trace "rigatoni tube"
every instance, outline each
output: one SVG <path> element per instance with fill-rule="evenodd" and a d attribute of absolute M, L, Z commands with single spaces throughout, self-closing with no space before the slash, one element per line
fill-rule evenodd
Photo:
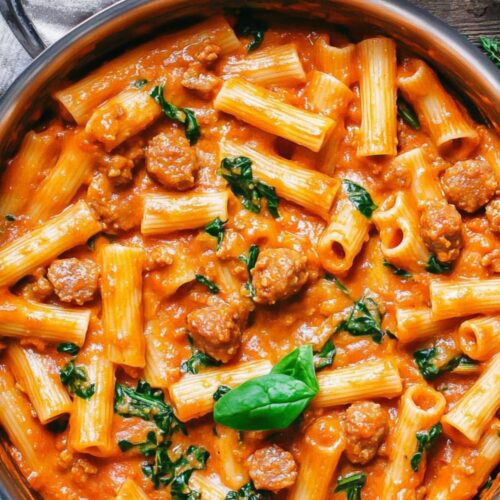
<path fill-rule="evenodd" d="M 458 338 L 460 347 L 467 356 L 475 360 L 482 361 L 487 360 L 500 351 L 500 315 L 491 316 L 477 317 L 466 321 L 461 324 L 458 331 Z"/>
<path fill-rule="evenodd" d="M 144 256 L 141 248 L 113 244 L 105 247 L 102 251 L 102 282 L 101 286 L 103 327 L 108 348 L 109 359 L 115 363 L 135 367 L 145 367 L 145 342 L 142 319 L 142 269 Z"/>
<path fill-rule="evenodd" d="M 265 131 L 283 138 L 317 152 L 321 149 L 326 136 L 333 125 L 333 121 L 329 118 L 304 110 L 283 102 L 276 95 L 262 87 L 246 81 L 239 77 L 234 77 L 224 83 L 214 102 L 215 109 L 231 114 L 239 119 Z"/>
<path fill-rule="evenodd" d="M 130 478 L 126 478 L 122 484 L 115 499 L 118 500 L 148 500 L 149 497 L 144 491 L 134 480 Z"/>
<path fill-rule="evenodd" d="M 6 245 L 0 249 L 0 287 L 8 286 L 38 267 L 50 261 L 62 253 L 78 245 L 83 244 L 92 236 L 101 230 L 101 225 L 95 218 L 87 204 L 83 201 L 79 201 L 62 212 L 44 224 Z"/>
<path fill-rule="evenodd" d="M 348 44 L 342 47 L 337 47 L 329 45 L 327 37 L 321 36 L 315 42 L 313 48 L 313 62 L 318 69 L 333 76 L 341 81 L 348 86 L 352 85 L 359 77 L 356 47 L 354 44 Z"/>
<path fill-rule="evenodd" d="M 230 489 L 221 483 L 220 479 L 215 473 L 207 474 L 206 472 L 194 471 L 189 480 L 189 487 L 200 493 L 203 500 L 225 500 Z"/>

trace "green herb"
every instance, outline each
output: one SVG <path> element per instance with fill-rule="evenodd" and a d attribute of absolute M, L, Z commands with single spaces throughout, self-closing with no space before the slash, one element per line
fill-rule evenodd
<path fill-rule="evenodd" d="M 179 108 L 165 100 L 164 93 L 164 85 L 160 85 L 153 88 L 150 95 L 161 107 L 164 114 L 169 118 L 182 124 L 185 130 L 185 134 L 191 145 L 196 143 L 200 136 L 200 129 L 193 111 L 187 108 Z"/>
<path fill-rule="evenodd" d="M 313 360 L 315 369 L 320 370 L 333 364 L 334 358 L 336 354 L 336 349 L 332 341 L 329 338 L 320 351 L 314 352 Z"/>
<path fill-rule="evenodd" d="M 500 69 L 500 41 L 486 36 L 480 36 L 481 47 L 486 54 L 493 63 Z"/>
<path fill-rule="evenodd" d="M 351 298 L 350 293 L 347 287 L 336 277 L 328 273 L 326 273 L 324 277 L 327 281 L 330 281 L 334 283 L 347 297 Z"/>
<path fill-rule="evenodd" d="M 218 401 L 221 397 L 228 393 L 231 389 L 231 387 L 224 385 L 220 385 L 217 389 L 213 395 L 213 397 L 214 401 Z"/>
<path fill-rule="evenodd" d="M 435 255 L 431 255 L 429 259 L 426 267 L 426 271 L 427 271 L 434 274 L 441 274 L 449 272 L 451 269 L 451 264 L 449 263 L 444 263 L 439 261 Z"/>
<path fill-rule="evenodd" d="M 465 355 L 461 355 L 460 358 L 459 362 L 457 366 L 476 366 L 478 363 L 467 356 Z"/>
<path fill-rule="evenodd" d="M 261 44 L 263 40 L 265 32 L 268 28 L 267 22 L 254 16 L 252 11 L 248 9 L 240 9 L 238 17 L 235 27 L 235 32 L 240 36 L 250 36 L 254 38 L 247 46 L 247 51 L 252 51 L 258 48 Z"/>
<path fill-rule="evenodd" d="M 236 500 L 240 499 L 247 500 L 267 500 L 269 497 L 269 493 L 264 490 L 256 490 L 254 485 L 252 481 L 250 481 L 245 484 L 237 491 L 231 491 L 226 494 L 225 500 Z"/>
<path fill-rule="evenodd" d="M 336 332 L 345 331 L 354 336 L 362 336 L 366 335 L 371 336 L 374 342 L 381 343 L 384 333 L 381 327 L 382 316 L 376 302 L 370 298 L 363 297 L 355 302 L 347 319 L 341 322 L 336 328 Z"/>
<path fill-rule="evenodd" d="M 182 362 L 179 370 L 183 373 L 197 374 L 201 367 L 219 366 L 223 363 L 214 359 L 202 351 L 201 351 L 194 347 L 192 340 L 190 336 L 187 337 L 191 347 L 192 353 L 191 357 L 187 360 Z"/>
<path fill-rule="evenodd" d="M 95 384 L 88 382 L 86 369 L 82 366 L 76 366 L 73 360 L 70 360 L 60 371 L 60 377 L 61 381 L 68 389 L 70 393 L 83 399 L 88 399 L 95 393 Z"/>
<path fill-rule="evenodd" d="M 361 186 L 348 179 L 343 179 L 342 184 L 343 188 L 351 202 L 362 215 L 368 219 L 370 219 L 374 210 L 378 207 L 373 201 L 369 193 Z"/>
<path fill-rule="evenodd" d="M 215 294 L 219 292 L 220 290 L 218 286 L 212 281 L 206 277 L 200 274 L 195 274 L 195 278 L 197 282 L 207 287 L 207 288 L 211 294 Z"/>
<path fill-rule="evenodd" d="M 216 249 L 219 250 L 224 237 L 224 227 L 227 223 L 227 221 L 223 221 L 218 217 L 205 226 L 205 232 L 214 237 L 216 237 L 217 241 L 217 245 Z"/>
<path fill-rule="evenodd" d="M 405 279 L 411 279 L 413 275 L 409 272 L 401 268 L 399 268 L 395 266 L 386 260 L 384 258 L 383 265 L 389 269 L 397 276 L 403 277 Z"/>
<path fill-rule="evenodd" d="M 361 500 L 361 490 L 366 483 L 366 474 L 362 472 L 355 472 L 342 477 L 339 477 L 337 481 L 337 485 L 334 491 L 337 493 L 343 491 L 347 492 L 346 493 L 347 500 Z"/>
<path fill-rule="evenodd" d="M 5 216 L 5 220 L 9 222 L 13 222 L 17 219 L 16 218 L 14 215 L 10 214 L 6 214 Z"/>
<path fill-rule="evenodd" d="M 312 346 L 302 346 L 293 351 L 275 365 L 269 374 L 252 379 L 227 393 L 220 400 L 215 403 L 214 412 L 214 418 L 216 422 L 238 430 L 258 430 L 283 429 L 287 427 L 301 414 L 318 391 L 318 385 L 314 370 Z"/>
<path fill-rule="evenodd" d="M 387 330 L 386 328 L 385 333 L 389 338 L 393 339 L 397 339 L 397 336 L 388 329 Z"/>
<path fill-rule="evenodd" d="M 254 178 L 252 168 L 252 161 L 248 158 L 243 156 L 239 156 L 234 158 L 224 158 L 221 162 L 218 172 L 229 184 L 234 194 L 242 199 L 243 206 L 248 210 L 254 213 L 260 213 L 261 209 L 261 201 L 264 197 L 267 201 L 267 208 L 270 214 L 275 218 L 279 218 L 278 206 L 279 200 L 274 187 L 268 185 L 261 181 Z"/>
<path fill-rule="evenodd" d="M 410 461 L 411 467 L 414 472 L 418 472 L 419 466 L 423 457 L 423 453 L 431 447 L 435 442 L 442 432 L 442 427 L 440 423 L 436 423 L 429 431 L 420 431 L 416 433 L 417 445 L 417 449 L 416 453 L 412 456 Z"/>
<path fill-rule="evenodd" d="M 400 96 L 398 96 L 397 101 L 397 111 L 400 116 L 409 126 L 415 130 L 420 130 L 420 125 L 418 117 L 414 110 L 409 103 Z"/>
<path fill-rule="evenodd" d="M 75 356 L 77 355 L 80 349 L 80 347 L 73 343 L 69 342 L 67 343 L 60 343 L 57 347 L 57 352 L 69 354 Z"/>
<path fill-rule="evenodd" d="M 158 427 L 166 436 L 170 436 L 175 432 L 180 431 L 185 434 L 187 433 L 184 424 L 177 419 L 171 406 L 164 401 L 164 395 L 162 389 L 152 389 L 150 385 L 144 380 L 139 380 L 136 389 L 120 384 L 115 384 L 115 394 L 114 409 L 115 413 L 124 417 L 137 417 L 147 421 L 154 421 Z"/>
<path fill-rule="evenodd" d="M 245 286 L 249 291 L 252 298 L 255 294 L 255 292 L 252 281 L 252 276 L 251 272 L 255 265 L 257 261 L 260 251 L 258 245 L 254 244 L 249 247 L 248 258 L 243 255 L 239 255 L 239 259 L 246 264 L 248 274 L 248 278 L 247 282 Z"/>
<path fill-rule="evenodd" d="M 438 352 L 437 347 L 433 346 L 431 348 L 419 350 L 414 352 L 413 356 L 421 374 L 427 380 L 433 380 L 443 373 L 451 371 L 457 367 L 461 363 L 462 355 L 457 356 L 448 361 L 445 365 L 438 367 L 431 361 L 437 356 Z"/>
<path fill-rule="evenodd" d="M 148 82 L 148 80 L 146 79 L 140 79 L 133 82 L 133 86 L 138 89 L 142 89 Z"/>

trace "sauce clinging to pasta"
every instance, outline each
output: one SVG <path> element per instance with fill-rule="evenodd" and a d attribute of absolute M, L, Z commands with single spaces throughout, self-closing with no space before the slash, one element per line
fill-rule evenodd
<path fill-rule="evenodd" d="M 257 13 L 242 12 L 239 18 L 217 16 L 176 33 L 164 35 L 117 57 L 77 82 L 62 87 L 53 96 L 61 113 L 26 135 L 16 156 L 6 164 L 0 187 L 0 214 L 3 226 L 0 265 L 1 306 L 0 422 L 10 440 L 6 445 L 30 485 L 46 499 L 100 498 L 253 499 L 267 498 L 470 499 L 482 489 L 485 499 L 499 486 L 493 475 L 500 460 L 500 277 L 500 146 L 494 131 L 475 123 L 427 64 L 397 48 L 394 40 L 381 36 L 351 39 L 334 28 L 280 21 Z"/>

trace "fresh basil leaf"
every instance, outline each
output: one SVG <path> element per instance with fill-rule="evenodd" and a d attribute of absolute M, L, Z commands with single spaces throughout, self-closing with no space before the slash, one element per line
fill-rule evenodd
<path fill-rule="evenodd" d="M 420 125 L 418 117 L 414 110 L 408 102 L 400 96 L 398 96 L 397 101 L 397 110 L 399 115 L 409 126 L 415 130 L 420 130 Z"/>
<path fill-rule="evenodd" d="M 343 179 L 342 184 L 343 188 L 351 202 L 362 215 L 368 219 L 370 219 L 373 213 L 377 206 L 373 201 L 370 195 L 363 187 L 356 183 L 347 179 Z"/>
<path fill-rule="evenodd" d="M 347 500 L 361 500 L 361 490 L 366 483 L 366 474 L 362 472 L 355 472 L 338 478 L 336 487 L 334 492 L 346 491 Z"/>
<path fill-rule="evenodd" d="M 278 207 L 279 199 L 274 188 L 253 177 L 252 162 L 249 158 L 242 156 L 232 158 L 224 158 L 221 162 L 218 172 L 229 184 L 231 189 L 236 196 L 240 198 L 244 207 L 248 210 L 254 213 L 260 213 L 261 209 L 261 202 L 262 198 L 267 199 L 267 208 L 270 214 L 275 218 L 279 217 Z"/>
<path fill-rule="evenodd" d="M 239 490 L 235 491 L 231 491 L 226 494 L 225 500 L 236 500 L 240 499 L 245 500 L 268 500 L 270 497 L 269 492 L 262 490 L 256 490 L 254 485 L 252 481 L 249 481 L 242 486 Z"/>
<path fill-rule="evenodd" d="M 232 390 L 215 403 L 214 412 L 214 420 L 218 423 L 239 430 L 260 430 L 283 429 L 289 426 L 304 410 L 317 392 L 313 390 L 304 383 L 287 375 L 273 373 L 252 379 Z"/>
<path fill-rule="evenodd" d="M 386 260 L 384 259 L 383 263 L 384 267 L 386 267 L 390 270 L 397 276 L 399 276 L 405 279 L 411 279 L 413 275 L 409 272 L 401 268 L 399 268 L 395 266 Z"/>
<path fill-rule="evenodd" d="M 419 466 L 421 462 L 423 455 L 426 450 L 430 449 L 437 439 L 442 433 L 442 426 L 440 423 L 436 423 L 429 431 L 420 431 L 416 433 L 417 445 L 417 450 L 410 460 L 411 467 L 414 472 L 418 472 Z"/>
<path fill-rule="evenodd" d="M 193 111 L 187 108 L 179 108 L 165 100 L 164 93 L 164 85 L 160 85 L 154 87 L 149 95 L 160 105 L 164 114 L 169 118 L 180 123 L 184 126 L 186 138 L 188 139 L 191 145 L 195 144 L 201 135 L 199 126 Z"/>
<path fill-rule="evenodd" d="M 89 399 L 95 392 L 95 383 L 89 383 L 86 369 L 82 366 L 77 366 L 72 359 L 60 370 L 60 378 L 62 383 L 67 387 L 69 392 L 74 395 L 83 399 Z"/>
<path fill-rule="evenodd" d="M 491 61 L 500 69 L 500 40 L 492 38 L 485 36 L 479 36 L 480 40 L 481 46 L 483 50 Z"/>
<path fill-rule="evenodd" d="M 438 355 L 437 347 L 433 346 L 431 348 L 418 350 L 414 352 L 413 356 L 421 374 L 427 380 L 433 380 L 442 374 L 453 370 L 461 363 L 462 357 L 461 355 L 454 357 L 441 367 L 437 367 L 432 360 Z"/>
<path fill-rule="evenodd" d="M 252 298 L 254 297 L 255 293 L 252 281 L 252 276 L 251 272 L 255 265 L 257 261 L 260 251 L 259 247 L 255 244 L 252 244 L 250 248 L 249 247 L 248 257 L 240 254 L 239 259 L 246 264 L 248 274 L 248 278 L 247 282 L 245 286 L 249 291 Z"/>
<path fill-rule="evenodd" d="M 426 267 L 426 271 L 435 274 L 441 274 L 448 273 L 451 269 L 451 263 L 444 263 L 439 261 L 435 255 L 431 255 L 427 263 Z"/>
<path fill-rule="evenodd" d="M 272 368 L 271 373 L 274 374 L 282 374 L 287 375 L 306 384 L 310 389 L 316 393 L 319 391 L 319 386 L 316 377 L 313 360 L 313 351 L 311 345 L 304 345 L 295 349 L 283 358 Z"/>
<path fill-rule="evenodd" d="M 332 365 L 336 354 L 336 348 L 330 338 L 324 345 L 320 351 L 314 353 L 314 357 L 313 357 L 315 369 L 318 371 L 324 368 Z"/>
<path fill-rule="evenodd" d="M 224 226 L 227 224 L 227 220 L 223 221 L 218 217 L 205 226 L 205 232 L 217 239 L 217 245 L 216 249 L 219 250 L 224 237 Z"/>
<path fill-rule="evenodd" d="M 197 282 L 207 287 L 207 288 L 211 294 L 215 294 L 219 292 L 220 290 L 218 286 L 212 281 L 206 277 L 200 274 L 195 274 L 195 278 Z"/>
<path fill-rule="evenodd" d="M 148 82 L 148 80 L 146 79 L 140 79 L 133 82 L 133 86 L 138 89 L 142 89 Z"/>
<path fill-rule="evenodd" d="M 264 38 L 264 35 L 268 28 L 267 22 L 261 19 L 256 18 L 251 10 L 243 8 L 239 12 L 238 18 L 234 29 L 238 36 L 250 36 L 254 38 L 247 46 L 247 51 L 250 52 L 258 48 L 261 44 Z"/>
<path fill-rule="evenodd" d="M 80 347 L 73 343 L 69 342 L 67 343 L 60 343 L 57 347 L 57 352 L 69 354 L 75 356 L 77 355 L 80 349 Z"/>
<path fill-rule="evenodd" d="M 213 395 L 213 397 L 214 401 L 218 401 L 220 399 L 226 394 L 230 391 L 232 390 L 231 387 L 224 385 L 220 385 L 217 389 Z"/>

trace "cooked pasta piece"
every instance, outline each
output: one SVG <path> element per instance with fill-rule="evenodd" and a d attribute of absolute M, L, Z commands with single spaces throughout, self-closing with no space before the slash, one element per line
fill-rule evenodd
<path fill-rule="evenodd" d="M 402 393 L 402 382 L 397 367 L 390 360 L 377 360 L 359 363 L 352 366 L 319 372 L 317 376 L 320 389 L 318 394 L 312 401 L 312 407 L 327 407 L 347 404 L 362 399 L 368 399 L 381 397 L 386 398 L 394 398 Z"/>
<path fill-rule="evenodd" d="M 345 195 L 338 202 L 335 210 L 333 211 L 328 225 L 318 240 L 317 249 L 322 265 L 329 273 L 339 273 L 348 271 L 351 267 L 355 258 L 361 250 L 362 246 L 369 238 L 370 221 L 360 212 Z"/>
<path fill-rule="evenodd" d="M 71 412 L 72 402 L 66 390 L 63 386 L 56 371 L 56 366 L 49 357 L 39 354 L 35 349 L 20 346 L 13 342 L 7 349 L 8 364 L 18 383 L 26 392 L 41 423 L 46 424 L 60 416 Z"/>
<path fill-rule="evenodd" d="M 116 500 L 148 500 L 148 495 L 144 491 L 135 481 L 130 478 L 126 478 L 122 484 L 120 488 L 116 497 L 115 496 Z"/>
<path fill-rule="evenodd" d="M 443 428 L 447 435 L 451 437 L 454 441 L 462 442 L 465 444 L 478 443 L 488 423 L 500 407 L 500 392 L 498 388 L 500 384 L 500 352 L 492 358 L 484 371 L 474 384 L 460 399 L 456 404 L 442 419 Z"/>
<path fill-rule="evenodd" d="M 417 432 L 428 431 L 439 421 L 445 409 L 446 401 L 443 395 L 424 383 L 411 386 L 406 390 L 401 399 L 397 424 L 393 434 L 389 455 L 389 463 L 385 471 L 382 498 L 397 498 L 414 497 L 416 489 L 423 479 L 425 467 L 425 459 L 423 455 L 416 471 L 412 468 L 411 461 L 418 448 Z"/>
<path fill-rule="evenodd" d="M 443 87 L 436 75 L 426 63 L 417 59 L 407 59 L 399 69 L 398 74 L 398 85 L 404 96 L 414 107 L 421 122 L 442 154 L 450 155 L 458 159 L 465 157 L 477 145 L 478 135 L 476 131 L 469 123 L 455 101 Z"/>
<path fill-rule="evenodd" d="M 225 500 L 227 495 L 231 491 L 224 485 L 223 485 L 217 475 L 204 473 L 199 471 L 194 471 L 191 476 L 189 482 L 189 487 L 200 493 L 203 500 Z"/>
<path fill-rule="evenodd" d="M 269 85 L 279 85 L 283 86 L 294 85 L 305 82 L 306 76 L 295 44 L 291 43 L 278 46 L 265 48 L 247 56 L 243 59 L 233 62 L 229 61 L 227 65 L 222 68 L 223 74 L 229 77 L 240 76 L 247 80 L 264 86 Z"/>
<path fill-rule="evenodd" d="M 102 251 L 102 276 L 101 281 L 102 311 L 102 322 L 108 348 L 109 359 L 115 363 L 135 367 L 145 367 L 145 342 L 142 318 L 142 281 L 143 249 L 113 244 L 105 247 Z"/>
<path fill-rule="evenodd" d="M 101 225 L 96 219 L 87 204 L 83 201 L 79 201 L 42 225 L 0 248 L 0 287 L 11 285 L 30 272 L 66 251 L 78 245 L 83 244 L 92 236 L 101 230 Z"/>
<path fill-rule="evenodd" d="M 400 191 L 387 198 L 373 215 L 373 220 L 379 231 L 382 251 L 386 259 L 395 266 L 406 270 L 418 272 L 425 268 L 429 259 L 430 255 L 420 235 L 417 209 L 412 197 L 408 192 Z"/>
<path fill-rule="evenodd" d="M 177 411 L 177 415 L 180 420 L 185 421 L 202 416 L 211 412 L 214 404 L 213 395 L 220 385 L 226 385 L 233 388 L 252 378 L 266 374 L 271 370 L 272 366 L 270 362 L 265 360 L 260 360 L 240 363 L 233 366 L 206 370 L 202 373 L 194 375 L 185 375 L 179 382 L 172 384 L 169 388 L 169 393 Z"/>
<path fill-rule="evenodd" d="M 182 195 L 171 195 L 149 194 L 144 197 L 144 210 L 141 225 L 141 232 L 146 235 L 155 234 L 164 234 L 182 230 L 195 229 L 203 226 L 215 219 L 227 220 L 228 191 L 197 193 Z"/>
<path fill-rule="evenodd" d="M 260 151 L 247 145 L 229 141 L 223 141 L 220 145 L 220 158 L 244 156 L 252 160 L 252 169 L 256 178 L 274 187 L 278 195 L 322 217 L 327 218 L 339 187 L 339 181 L 323 174 L 300 166 L 295 163 L 268 152 Z"/>
<path fill-rule="evenodd" d="M 329 45 L 329 41 L 327 37 L 321 36 L 315 41 L 313 49 L 313 60 L 316 67 L 323 72 L 330 74 L 349 86 L 359 79 L 356 47 L 354 44 L 348 44 L 343 47 L 337 47 Z"/>
<path fill-rule="evenodd" d="M 451 319 L 436 320 L 433 316 L 431 309 L 426 307 L 418 307 L 414 308 L 396 308 L 396 317 L 397 327 L 394 333 L 400 342 L 407 343 L 428 338 L 437 335 L 441 334 L 457 325 L 457 320 Z"/>
<path fill-rule="evenodd" d="M 444 282 L 439 282 L 435 281 L 430 284 L 430 297 L 432 309 L 432 314 L 434 319 L 444 319 L 476 314 L 491 314 L 500 311 L 500 279 L 484 279 L 482 280 L 456 280 Z"/>
<path fill-rule="evenodd" d="M 95 161 L 93 153 L 84 133 L 73 133 L 65 137 L 60 155 L 55 165 L 37 188 L 32 197 L 27 203 L 24 213 L 35 222 L 43 222 L 51 216 L 60 212 L 70 203 L 77 193 L 81 186 L 89 181 Z"/>
<path fill-rule="evenodd" d="M 81 346 L 84 342 L 90 319 L 90 309 L 70 309 L 52 305 L 32 302 L 4 292 L 0 305 L 0 337 L 10 337 L 19 339 L 31 337 L 50 342 L 71 342 Z"/>
<path fill-rule="evenodd" d="M 396 97 L 396 73 L 397 69 L 396 56 L 396 44 L 391 38 L 377 37 L 364 40 L 358 44 L 358 51 L 360 66 L 360 91 L 362 116 L 357 151 L 358 156 L 393 155 L 397 154 L 397 120 Z"/>
<path fill-rule="evenodd" d="M 115 370 L 112 362 L 106 358 L 105 353 L 96 349 L 88 354 L 85 361 L 81 363 L 86 370 L 89 383 L 95 384 L 95 393 L 86 400 L 75 395 L 73 403 L 73 410 L 70 418 L 68 439 L 70 448 L 77 452 L 102 457 L 111 455 L 116 447 L 112 432 L 113 409 L 115 386 Z"/>
<path fill-rule="evenodd" d="M 307 428 L 301 445 L 300 466 L 297 479 L 288 496 L 288 500 L 298 500 L 307 499 L 324 500 L 329 497 L 329 486 L 338 464 L 340 457 L 346 446 L 344 433 L 336 415 L 329 415 L 318 418 Z"/>
<path fill-rule="evenodd" d="M 44 169 L 52 167 L 56 161 L 59 153 L 60 145 L 58 140 L 54 133 L 36 133 L 32 131 L 25 136 L 16 158 L 8 165 L 1 177 L 0 192 L 0 214 L 2 218 L 8 214 L 19 215 L 31 196 L 33 190 L 41 180 L 41 174 Z"/>
<path fill-rule="evenodd" d="M 244 465 L 239 459 L 238 455 L 234 453 L 238 448 L 239 437 L 238 432 L 222 425 L 216 425 L 217 438 L 215 444 L 216 453 L 220 461 L 221 467 L 220 473 L 222 482 L 233 490 L 237 490 L 249 481 L 248 473 Z"/>
<path fill-rule="evenodd" d="M 91 114 L 101 103 L 119 93 L 135 80 L 142 77 L 141 68 L 148 67 L 148 73 L 158 77 L 157 72 L 163 69 L 162 63 L 170 55 L 176 51 L 180 51 L 190 46 L 199 47 L 209 44 L 217 44 L 223 54 L 238 49 L 241 45 L 234 32 L 223 16 L 217 15 L 177 33 L 166 35 L 144 44 L 131 51 L 129 51 L 100 67 L 81 80 L 65 88 L 54 93 L 54 97 L 61 103 L 79 125 L 85 124 Z"/>
<path fill-rule="evenodd" d="M 494 355 L 500 351 L 500 315 L 492 316 L 477 317 L 466 321 L 461 324 L 458 331 L 458 338 L 460 347 L 465 354 L 472 359 L 480 361 L 484 361 L 489 359 Z"/>
<path fill-rule="evenodd" d="M 224 83 L 214 102 L 215 109 L 231 114 L 239 119 L 265 131 L 282 137 L 316 152 L 320 150 L 328 133 L 333 125 L 333 121 L 329 118 L 298 108 L 283 102 L 274 94 L 262 87 L 246 81 L 239 77 L 233 77 Z"/>

